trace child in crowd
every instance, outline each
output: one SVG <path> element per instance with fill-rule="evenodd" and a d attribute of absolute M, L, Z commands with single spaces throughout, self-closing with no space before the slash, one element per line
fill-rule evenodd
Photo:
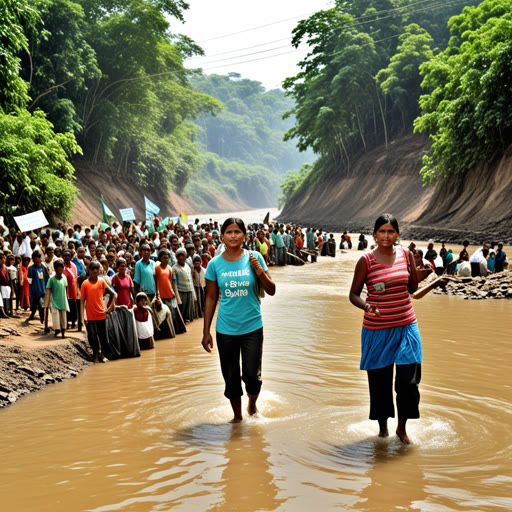
<path fill-rule="evenodd" d="M 101 362 L 103 363 L 108 361 L 104 355 L 107 348 L 108 342 L 106 327 L 106 318 L 108 313 L 114 310 L 117 294 L 104 280 L 99 278 L 100 264 L 98 261 L 91 261 L 88 267 L 89 275 L 89 279 L 83 282 L 81 289 L 81 317 L 84 318 L 84 306 L 86 314 L 86 324 L 88 339 L 90 345 L 93 351 L 94 362 Z M 106 310 L 103 298 L 106 292 L 110 297 Z"/>
<path fill-rule="evenodd" d="M 22 272 L 22 279 L 20 282 L 20 307 L 26 311 L 30 308 L 30 301 L 29 296 L 30 292 L 28 278 L 28 268 L 30 261 L 30 257 L 24 256 L 22 258 L 21 274 Z"/>
<path fill-rule="evenodd" d="M 54 331 L 54 335 L 56 338 L 60 332 L 64 339 L 67 325 L 67 312 L 69 308 L 67 297 L 67 280 L 64 275 L 64 262 L 59 259 L 54 262 L 55 275 L 50 277 L 47 283 L 46 288 L 45 308 L 48 309 L 51 301 L 52 315 L 52 324 Z M 45 327 L 47 328 L 47 314 Z"/>
<path fill-rule="evenodd" d="M 140 348 L 141 350 L 154 349 L 154 331 L 152 315 L 150 308 L 147 306 L 148 298 L 146 294 L 141 292 L 136 295 L 136 306 L 134 309 L 134 313 L 138 339 Z"/>
<path fill-rule="evenodd" d="M 195 312 L 194 316 L 197 318 L 202 318 L 203 316 L 205 300 L 205 286 L 206 288 L 205 274 L 206 272 L 202 265 L 202 260 L 201 256 L 197 255 L 193 257 L 193 264 L 192 277 L 194 285 L 195 295 Z"/>
<path fill-rule="evenodd" d="M 8 318 L 7 312 L 11 294 L 11 282 L 9 272 L 5 264 L 6 262 L 5 254 L 0 250 L 0 318 Z"/>
<path fill-rule="evenodd" d="M 134 288 L 132 279 L 127 272 L 127 261 L 123 258 L 118 258 L 116 265 L 117 274 L 112 277 L 112 286 L 118 295 L 117 304 L 119 306 L 124 305 L 131 309 L 133 304 Z"/>
<path fill-rule="evenodd" d="M 7 312 L 9 315 L 13 315 L 13 301 L 16 301 L 17 304 L 19 304 L 19 298 L 18 273 L 18 269 L 15 264 L 15 257 L 11 253 L 6 259 L 6 265 L 8 270 L 11 283 L 11 293 L 10 298 L 7 303 L 8 308 Z"/>
<path fill-rule="evenodd" d="M 31 313 L 27 321 L 30 321 L 34 319 L 36 311 L 38 311 L 41 323 L 44 323 L 44 300 L 46 292 L 46 287 L 48 280 L 48 274 L 45 268 L 42 264 L 42 257 L 40 251 L 34 251 L 32 255 L 33 261 L 35 263 L 28 268 L 28 279 L 30 287 L 30 299 Z"/>

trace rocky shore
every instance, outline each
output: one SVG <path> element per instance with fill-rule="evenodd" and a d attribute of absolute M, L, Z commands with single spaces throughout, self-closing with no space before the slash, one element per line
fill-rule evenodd
<path fill-rule="evenodd" d="M 459 282 L 454 282 L 450 281 L 443 287 L 436 288 L 432 293 L 441 294 L 455 295 L 465 299 L 473 299 L 477 300 L 488 299 L 512 299 L 512 270 L 508 270 L 495 274 L 491 274 L 485 277 L 477 277 Z"/>
<path fill-rule="evenodd" d="M 89 346 L 84 337 L 71 337 L 64 339 L 53 339 L 47 336 L 48 341 L 41 339 L 39 328 L 30 325 L 17 319 L 2 320 L 0 327 L 0 408 L 15 402 L 22 396 L 68 378 L 76 377 L 82 370 L 91 364 L 92 356 Z M 25 332 L 31 328 L 31 333 Z"/>

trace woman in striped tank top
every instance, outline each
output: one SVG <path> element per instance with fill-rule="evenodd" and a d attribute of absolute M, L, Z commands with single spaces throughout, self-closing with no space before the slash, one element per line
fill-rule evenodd
<path fill-rule="evenodd" d="M 421 377 L 422 348 L 417 322 L 410 295 L 418 288 L 418 282 L 414 257 L 408 250 L 396 245 L 399 235 L 398 223 L 395 217 L 385 213 L 377 219 L 374 229 L 374 237 L 377 247 L 361 257 L 356 266 L 350 293 L 350 302 L 364 311 L 364 315 L 361 341 L 362 351 L 360 369 L 367 370 L 370 394 L 370 418 L 379 421 L 379 437 L 388 437 L 387 419 L 395 416 L 393 397 L 393 371 L 396 364 L 395 386 L 398 415 L 398 424 L 396 433 L 403 443 L 410 444 L 406 429 L 407 419 L 419 418 L 419 392 L 418 387 Z M 360 297 L 365 284 L 367 289 L 366 301 Z"/>

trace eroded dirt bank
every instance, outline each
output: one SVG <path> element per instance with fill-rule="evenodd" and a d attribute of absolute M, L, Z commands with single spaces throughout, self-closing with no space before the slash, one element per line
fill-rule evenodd
<path fill-rule="evenodd" d="M 15 402 L 22 396 L 68 378 L 76 377 L 82 370 L 90 365 L 92 360 L 92 353 L 86 340 L 85 333 L 78 333 L 70 330 L 68 339 L 54 338 L 53 334 L 45 335 L 38 321 L 27 323 L 28 313 L 22 312 L 16 318 L 2 319 L 0 325 L 0 408 Z"/>
<path fill-rule="evenodd" d="M 409 135 L 395 140 L 386 148 L 380 147 L 362 156 L 352 164 L 350 176 L 332 176 L 314 186 L 311 190 L 297 194 L 283 209 L 279 220 L 287 222 L 291 221 L 334 231 L 341 230 L 371 232 L 376 216 L 385 212 L 393 213 L 400 221 L 403 237 L 427 240 L 433 238 L 439 241 L 461 241 L 467 238 L 471 243 L 478 244 L 492 239 L 510 243 L 512 239 L 512 210 L 509 205 L 512 194 L 512 147 L 507 151 L 499 161 L 480 165 L 465 175 L 437 182 L 434 186 L 424 187 L 419 172 L 422 166 L 421 158 L 430 143 L 423 136 Z"/>
<path fill-rule="evenodd" d="M 138 220 L 145 218 L 144 195 L 160 207 L 162 216 L 176 216 L 183 212 L 187 213 L 198 210 L 193 198 L 170 191 L 167 195 L 157 188 L 144 190 L 138 185 L 122 176 L 116 176 L 115 170 L 93 165 L 92 163 L 78 160 L 74 163 L 76 171 L 76 185 L 79 191 L 69 223 L 78 223 L 83 225 L 96 224 L 102 219 L 102 211 L 100 198 L 102 194 L 105 202 L 119 220 L 119 209 L 132 207 Z M 215 210 L 224 211 L 243 209 L 246 205 L 235 202 L 224 196 L 216 198 Z"/>

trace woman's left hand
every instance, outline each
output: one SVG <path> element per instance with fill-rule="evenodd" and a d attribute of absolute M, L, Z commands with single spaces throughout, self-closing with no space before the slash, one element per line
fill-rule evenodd
<path fill-rule="evenodd" d="M 254 256 L 252 252 L 250 250 L 249 254 L 251 267 L 252 267 L 258 276 L 264 273 L 263 269 L 260 264 L 258 259 Z"/>

